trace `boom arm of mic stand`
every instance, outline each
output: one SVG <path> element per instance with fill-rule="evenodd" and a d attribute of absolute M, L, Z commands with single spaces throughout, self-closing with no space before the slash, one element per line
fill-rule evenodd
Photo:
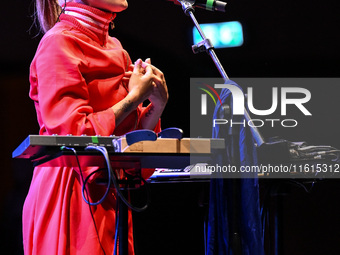
<path fill-rule="evenodd" d="M 189 16 L 192 20 L 199 33 L 203 40 L 202 42 L 197 45 L 194 45 L 193 48 L 194 53 L 202 52 L 203 50 L 207 52 L 210 56 L 215 64 L 216 67 L 220 73 L 225 82 L 229 80 L 229 78 L 218 58 L 214 50 L 214 47 L 211 42 L 205 35 L 194 15 L 194 9 L 191 3 L 184 0 L 177 0 L 182 6 L 182 8 L 185 14 Z M 252 126 L 250 126 L 251 131 L 254 139 L 257 145 L 257 146 L 261 146 L 264 142 L 264 139 L 257 128 Z M 247 122 L 247 124 L 250 119 L 250 116 L 247 110 L 248 109 L 244 109 L 244 116 Z"/>

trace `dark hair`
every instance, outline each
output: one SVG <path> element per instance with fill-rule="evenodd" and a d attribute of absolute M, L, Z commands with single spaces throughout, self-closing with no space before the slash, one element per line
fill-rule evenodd
<path fill-rule="evenodd" d="M 45 33 L 54 26 L 57 21 L 62 9 L 58 3 L 57 0 L 36 0 L 36 4 L 35 19 L 38 20 L 40 29 L 43 33 Z"/>

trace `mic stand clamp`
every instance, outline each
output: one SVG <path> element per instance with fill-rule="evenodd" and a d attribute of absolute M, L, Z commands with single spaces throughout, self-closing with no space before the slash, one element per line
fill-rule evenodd
<path fill-rule="evenodd" d="M 195 45 L 192 46 L 192 50 L 194 54 L 200 53 L 205 51 L 209 51 L 209 50 L 214 48 L 214 47 L 211 42 L 210 39 L 204 39 L 204 40 L 200 42 Z"/>
<path fill-rule="evenodd" d="M 190 14 L 188 13 L 193 12 L 194 12 L 193 3 L 192 3 L 188 1 L 182 0 L 178 0 L 178 1 L 182 6 L 182 8 L 185 14 L 189 16 Z"/>

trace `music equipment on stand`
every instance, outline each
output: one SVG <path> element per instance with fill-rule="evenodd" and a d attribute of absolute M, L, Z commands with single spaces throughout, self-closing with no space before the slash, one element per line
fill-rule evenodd
<path fill-rule="evenodd" d="M 78 167 L 77 163 L 72 152 L 62 148 L 65 147 L 73 147 L 77 152 L 81 166 L 95 166 L 104 167 L 104 162 L 101 154 L 95 151 L 88 151 L 84 149 L 88 146 L 102 146 L 106 148 L 109 154 L 111 162 L 115 166 L 117 161 L 124 167 L 130 167 L 132 162 L 139 162 L 141 168 L 159 168 L 180 169 L 196 163 L 206 163 L 210 161 L 214 152 L 223 151 L 224 147 L 224 139 L 192 138 L 184 138 L 180 139 L 168 138 L 159 138 L 154 141 L 140 141 L 129 146 L 125 137 L 107 136 L 64 136 L 54 135 L 50 136 L 46 135 L 29 135 L 12 153 L 12 158 L 23 159 L 28 159 L 32 162 L 34 166 L 62 166 Z"/>
<path fill-rule="evenodd" d="M 27 159 L 31 161 L 34 166 L 40 166 L 59 167 L 63 166 L 74 167 L 88 167 L 93 166 L 100 167 L 104 167 L 107 162 L 99 151 L 93 150 L 93 148 L 100 147 L 105 147 L 109 157 L 109 162 L 112 168 L 129 169 L 133 168 L 140 171 L 144 168 L 155 168 L 184 169 L 188 166 L 195 163 L 206 163 L 210 161 L 215 151 L 220 151 L 224 149 L 224 139 L 185 138 L 181 139 L 169 138 L 159 138 L 155 140 L 140 141 L 132 144 L 124 137 L 109 136 L 105 137 L 101 136 L 64 136 L 54 135 L 50 136 L 30 135 L 12 152 L 12 157 L 18 159 Z M 123 255 L 127 254 L 128 241 L 127 238 L 127 205 L 124 199 L 126 190 L 121 190 L 117 188 L 122 195 L 118 196 L 118 209 L 119 215 L 118 230 L 119 254 Z M 175 181 L 181 179 L 192 180 L 191 175 L 186 171 L 182 171 L 183 176 L 177 170 L 177 175 L 167 175 L 166 178 L 154 176 L 151 181 L 155 182 L 159 179 L 163 179 Z M 162 171 L 158 171 L 158 175 L 162 176 Z"/>

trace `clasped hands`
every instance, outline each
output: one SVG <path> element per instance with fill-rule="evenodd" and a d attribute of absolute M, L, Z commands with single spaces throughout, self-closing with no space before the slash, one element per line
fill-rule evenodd
<path fill-rule="evenodd" d="M 128 78 L 129 80 L 128 86 L 129 90 L 129 94 L 135 97 L 137 101 L 141 103 L 147 99 L 150 101 L 155 108 L 162 111 L 167 103 L 169 95 L 164 75 L 160 70 L 151 64 L 151 60 L 149 58 L 145 60 L 145 62 L 139 59 L 133 64 L 135 65 L 130 65 L 128 73 L 126 71 L 124 78 Z"/>

